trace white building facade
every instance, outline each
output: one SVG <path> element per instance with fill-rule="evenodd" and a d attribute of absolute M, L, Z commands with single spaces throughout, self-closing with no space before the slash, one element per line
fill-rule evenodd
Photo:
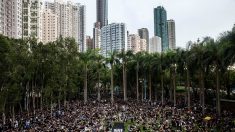
<path fill-rule="evenodd" d="M 150 38 L 149 51 L 149 53 L 156 53 L 156 52 L 160 53 L 162 51 L 162 47 L 161 44 L 162 46 L 161 42 L 161 38 L 157 36 L 153 36 L 155 37 Z"/>
<path fill-rule="evenodd" d="M 103 55 L 105 57 L 109 57 L 109 54 L 115 51 L 120 52 L 123 50 L 126 51 L 126 28 L 124 23 L 113 23 L 103 27 L 101 30 L 101 55 Z"/>
<path fill-rule="evenodd" d="M 23 38 L 28 38 L 35 37 L 38 41 L 42 41 L 42 20 L 43 6 L 43 2 L 40 0 L 23 0 L 23 27 Z"/>

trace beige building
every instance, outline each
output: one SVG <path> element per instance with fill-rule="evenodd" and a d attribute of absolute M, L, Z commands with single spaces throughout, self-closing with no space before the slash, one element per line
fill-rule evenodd
<path fill-rule="evenodd" d="M 169 49 L 174 50 L 172 49 L 176 49 L 176 42 L 175 27 L 175 21 L 171 19 L 172 20 L 167 20 L 168 33 L 169 45 Z"/>
<path fill-rule="evenodd" d="M 101 47 L 101 31 L 100 22 L 96 22 L 94 25 L 93 32 L 93 40 L 94 48 L 96 49 L 100 49 Z"/>
<path fill-rule="evenodd" d="M 138 49 L 139 47 L 138 52 L 143 51 L 147 51 L 147 43 L 146 39 L 140 39 L 140 43 Z"/>
<path fill-rule="evenodd" d="M 86 39 L 87 49 L 94 49 L 93 42 L 93 38 L 92 40 L 91 36 L 86 36 Z"/>
<path fill-rule="evenodd" d="M 18 39 L 22 37 L 22 0 L 0 0 L 0 19 L 0 34 L 2 34 L 11 38 L 15 38 Z"/>
<path fill-rule="evenodd" d="M 147 47 L 147 43 L 146 39 L 141 39 L 139 35 L 137 34 L 130 34 L 129 36 L 128 34 L 127 45 L 127 50 L 130 50 L 134 52 L 132 53 L 136 53 L 142 51 L 146 51 Z"/>
<path fill-rule="evenodd" d="M 85 6 L 78 3 L 76 3 L 76 4 L 69 1 L 66 3 L 65 1 L 61 0 L 55 0 L 54 3 L 48 2 L 45 3 L 45 9 L 49 9 L 53 11 L 52 12 L 58 16 L 57 29 L 57 37 L 61 36 L 65 38 L 66 37 L 72 37 L 75 39 L 79 46 L 80 51 L 85 51 L 86 49 L 86 40 L 85 23 L 86 19 L 85 15 L 86 9 L 85 11 Z"/>
<path fill-rule="evenodd" d="M 57 26 L 58 20 L 58 16 L 51 12 L 53 11 L 49 10 L 44 10 L 42 17 L 42 41 L 44 44 L 49 42 L 56 41 L 56 40 L 58 36 Z"/>
<path fill-rule="evenodd" d="M 140 40 L 140 36 L 136 34 L 130 34 L 129 36 L 128 34 L 127 46 L 127 50 L 130 50 L 134 52 L 132 53 L 137 53 L 139 50 Z"/>

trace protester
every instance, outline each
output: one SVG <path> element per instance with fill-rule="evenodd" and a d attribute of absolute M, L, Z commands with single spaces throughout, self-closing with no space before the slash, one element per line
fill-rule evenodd
<path fill-rule="evenodd" d="M 198 105 L 193 105 L 191 110 L 188 110 L 188 108 L 180 108 L 174 107 L 169 103 L 166 105 L 159 104 L 161 103 L 144 101 L 145 102 L 137 102 L 134 100 L 128 100 L 128 102 L 124 102 L 120 100 L 117 100 L 116 103 L 112 104 L 103 99 L 101 102 L 92 101 L 85 105 L 81 102 L 71 102 L 66 105 L 66 108 L 62 106 L 59 110 L 54 108 L 52 115 L 50 110 L 37 111 L 35 116 L 31 112 L 27 117 L 26 114 L 16 116 L 16 118 L 12 126 L 10 122 L 5 125 L 0 121 L 0 131 L 5 131 L 9 132 L 14 131 L 21 131 L 25 130 L 34 131 L 84 131 L 88 132 L 105 131 L 111 131 L 114 122 L 125 122 L 129 124 L 127 129 L 130 131 L 141 131 L 139 130 L 148 131 L 208 131 L 219 130 L 228 131 L 232 131 L 235 127 L 233 122 L 234 120 L 234 114 L 227 111 L 223 112 L 221 117 L 218 117 L 214 109 L 208 106 L 206 108 L 206 113 L 204 116 L 201 111 L 202 108 Z M 203 119 L 207 116 L 211 116 L 210 120 Z"/>

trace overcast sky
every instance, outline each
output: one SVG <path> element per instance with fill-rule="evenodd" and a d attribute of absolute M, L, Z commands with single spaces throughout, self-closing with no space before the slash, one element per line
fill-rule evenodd
<path fill-rule="evenodd" d="M 154 23 L 153 8 L 160 6 L 164 6 L 167 12 L 167 19 L 174 19 L 176 23 L 176 46 L 185 48 L 186 43 L 190 40 L 195 41 L 199 38 L 206 36 L 210 36 L 214 38 L 218 37 L 220 33 L 231 29 L 235 23 L 235 0 L 109 0 L 109 11 L 108 13 L 109 23 L 116 22 L 124 22 L 131 34 L 137 33 L 137 29 L 145 27 L 149 29 L 150 36 L 154 36 Z M 92 35 L 92 30 L 94 23 L 96 20 L 96 0 L 69 0 L 74 2 L 79 3 L 86 5 L 86 25 L 86 29 L 87 35 Z M 48 1 L 55 1 L 53 0 L 45 0 Z"/>

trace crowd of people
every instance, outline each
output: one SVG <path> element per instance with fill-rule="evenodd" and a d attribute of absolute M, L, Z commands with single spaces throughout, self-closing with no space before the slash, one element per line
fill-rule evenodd
<path fill-rule="evenodd" d="M 45 110 L 38 110 L 35 115 L 34 113 L 29 114 L 17 115 L 15 120 L 8 119 L 4 126 L 0 120 L 0 131 L 12 132 L 13 131 L 64 131 L 79 132 L 77 131 L 86 132 L 105 132 L 112 131 L 113 124 L 116 122 L 122 122 L 129 125 L 124 125 L 128 131 L 136 131 L 134 132 L 143 131 L 163 131 L 161 132 L 179 131 L 233 131 L 235 127 L 234 122 L 234 115 L 224 110 L 221 117 L 217 117 L 215 113 L 214 108 L 206 107 L 206 114 L 202 115 L 202 108 L 198 105 L 194 105 L 190 110 L 187 108 L 181 108 L 173 107 L 171 103 L 162 105 L 157 102 L 152 102 L 148 101 L 138 102 L 134 100 L 128 100 L 128 102 L 124 102 L 120 100 L 118 100 L 113 104 L 106 100 L 102 100 L 101 102 L 91 101 L 85 105 L 83 102 L 76 101 L 67 103 L 66 107 L 60 107 L 62 108 L 55 107 L 51 113 L 51 109 Z M 211 118 L 206 120 L 205 118 L 206 116 Z"/>

